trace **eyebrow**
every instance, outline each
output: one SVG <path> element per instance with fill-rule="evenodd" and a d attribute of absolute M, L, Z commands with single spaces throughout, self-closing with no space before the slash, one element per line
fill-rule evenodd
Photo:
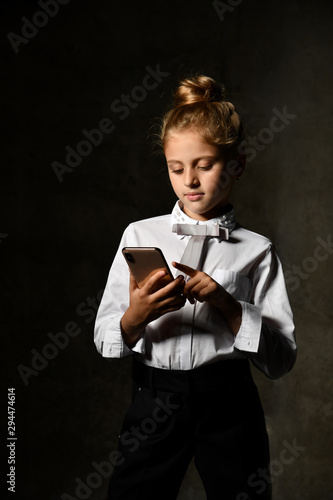
<path fill-rule="evenodd" d="M 201 160 L 216 160 L 217 158 L 216 156 L 212 155 L 206 155 L 193 159 L 193 163 L 196 163 L 200 161 Z M 182 162 L 180 160 L 172 159 L 168 161 L 167 160 L 168 165 L 175 163 L 179 163 L 182 164 Z"/>

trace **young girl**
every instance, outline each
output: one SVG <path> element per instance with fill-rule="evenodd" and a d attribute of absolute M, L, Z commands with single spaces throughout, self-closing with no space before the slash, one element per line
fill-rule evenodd
<path fill-rule="evenodd" d="M 133 223 L 125 231 L 110 271 L 108 281 L 96 320 L 95 341 L 98 351 L 106 358 L 118 358 L 133 354 L 133 398 L 121 432 L 115 472 L 109 485 L 109 499 L 175 500 L 189 463 L 193 456 L 209 500 L 227 500 L 270 499 L 269 448 L 263 412 L 249 366 L 249 360 L 269 378 L 275 379 L 287 373 L 294 366 L 296 351 L 293 322 L 280 262 L 269 240 L 244 228 L 236 223 L 233 207 L 228 203 L 234 180 L 242 174 L 246 160 L 241 152 L 244 139 L 242 123 L 232 104 L 224 99 L 222 90 L 212 78 L 201 76 L 181 81 L 175 95 L 174 106 L 164 117 L 160 138 L 166 159 L 171 183 L 178 200 L 171 214 Z M 157 272 L 139 289 L 120 251 L 126 247 L 159 247 L 175 270 L 176 279 L 157 291 L 155 286 L 164 275 L 163 271 Z"/>

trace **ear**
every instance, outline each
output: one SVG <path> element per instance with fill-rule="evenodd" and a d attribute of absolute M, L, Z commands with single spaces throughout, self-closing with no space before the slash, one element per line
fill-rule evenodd
<path fill-rule="evenodd" d="M 228 161 L 226 169 L 229 174 L 237 179 L 243 174 L 246 164 L 246 155 L 244 154 L 238 153 L 236 157 L 231 160 Z"/>

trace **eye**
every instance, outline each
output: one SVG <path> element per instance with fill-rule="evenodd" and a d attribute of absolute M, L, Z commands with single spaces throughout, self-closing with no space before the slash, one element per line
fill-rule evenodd
<path fill-rule="evenodd" d="M 212 163 L 211 165 L 198 165 L 198 168 L 203 171 L 207 171 L 211 169 L 213 167 Z"/>
<path fill-rule="evenodd" d="M 172 170 L 172 173 L 179 175 L 179 174 L 183 173 L 183 169 L 174 169 L 176 170 Z"/>

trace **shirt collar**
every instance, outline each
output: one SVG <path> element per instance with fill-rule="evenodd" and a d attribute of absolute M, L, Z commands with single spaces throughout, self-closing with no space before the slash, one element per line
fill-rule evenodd
<path fill-rule="evenodd" d="M 171 216 L 171 227 L 175 224 L 202 224 L 206 225 L 217 224 L 228 229 L 229 233 L 236 227 L 236 222 L 234 210 L 233 205 L 229 204 L 225 206 L 223 212 L 219 216 L 206 221 L 200 221 L 193 219 L 186 215 L 182 209 L 184 204 L 178 199 L 172 211 Z M 181 239 L 186 237 L 183 235 L 176 235 Z"/>

